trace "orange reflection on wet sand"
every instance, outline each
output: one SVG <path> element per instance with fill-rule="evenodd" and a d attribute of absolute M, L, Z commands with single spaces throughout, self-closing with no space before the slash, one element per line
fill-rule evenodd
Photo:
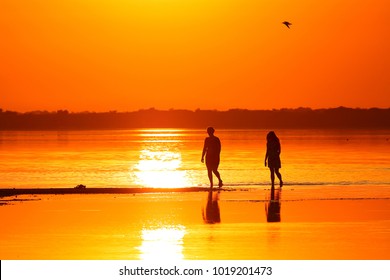
<path fill-rule="evenodd" d="M 218 204 L 219 223 L 205 223 L 203 209 L 209 205 L 210 194 L 206 192 L 176 193 L 150 193 L 130 195 L 61 195 L 19 196 L 18 199 L 41 199 L 30 201 L 15 201 L 0 207 L 0 216 L 2 223 L 0 234 L 0 259 L 138 259 L 151 260 L 161 258 L 165 260 L 192 259 L 390 259 L 390 189 L 386 186 L 372 186 L 378 193 L 378 198 L 362 196 L 367 187 L 356 186 L 348 191 L 343 186 L 318 189 L 303 188 L 295 190 L 285 186 L 278 207 L 280 222 L 268 224 L 265 207 L 270 201 L 270 189 L 259 189 L 243 191 L 222 191 L 214 202 Z M 336 197 L 336 193 L 343 194 L 341 198 Z"/>
<path fill-rule="evenodd" d="M 184 259 L 183 250 L 183 238 L 185 234 L 185 227 L 180 225 L 174 226 L 164 226 L 159 228 L 153 229 L 143 229 L 141 234 L 142 244 L 138 248 L 140 252 L 140 259 L 149 261 L 156 260 L 175 260 Z"/>

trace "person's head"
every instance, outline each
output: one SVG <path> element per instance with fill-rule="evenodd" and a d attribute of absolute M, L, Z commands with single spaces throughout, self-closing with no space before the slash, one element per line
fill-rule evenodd
<path fill-rule="evenodd" d="M 215 130 L 213 127 L 208 127 L 207 129 L 207 133 L 211 136 L 214 134 Z"/>
<path fill-rule="evenodd" d="M 267 135 L 267 141 L 269 142 L 274 141 L 278 141 L 278 137 L 276 135 L 274 131 L 270 131 Z"/>

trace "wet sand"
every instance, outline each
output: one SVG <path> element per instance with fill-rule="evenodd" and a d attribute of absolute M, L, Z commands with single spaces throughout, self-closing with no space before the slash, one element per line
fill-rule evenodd
<path fill-rule="evenodd" d="M 270 188 L 244 188 L 210 193 L 204 188 L 183 191 L 175 189 L 159 191 L 153 190 L 131 192 L 79 193 L 60 195 L 58 191 L 50 194 L 34 193 L 3 197 L 0 216 L 2 222 L 0 259 L 120 259 L 141 260 L 184 259 L 193 260 L 228 259 L 232 260 L 271 259 L 303 260 L 308 259 L 340 259 L 365 260 L 390 259 L 390 186 L 347 186 L 301 187 L 285 186 L 282 190 L 275 188 L 273 193 Z"/>

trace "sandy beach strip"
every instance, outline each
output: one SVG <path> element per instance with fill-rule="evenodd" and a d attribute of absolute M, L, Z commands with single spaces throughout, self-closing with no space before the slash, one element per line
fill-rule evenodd
<path fill-rule="evenodd" d="M 283 188 L 275 187 L 276 191 L 283 191 L 284 194 L 288 194 L 288 198 L 293 199 L 305 199 L 309 198 L 326 199 L 330 199 L 357 198 L 361 199 L 368 198 L 390 198 L 390 185 L 350 185 L 346 186 L 336 185 L 285 185 Z M 0 198 L 5 197 L 23 195 L 55 195 L 78 194 L 126 194 L 149 193 L 172 193 L 201 192 L 210 191 L 209 187 L 203 186 L 195 186 L 191 187 L 171 188 L 130 187 L 118 187 L 95 188 L 0 188 Z M 214 187 L 212 191 L 235 192 L 270 192 L 270 186 L 247 186 L 229 186 L 221 188 Z"/>
<path fill-rule="evenodd" d="M 86 188 L 82 189 L 74 188 L 18 188 L 20 189 L 12 188 L 0 189 L 0 197 L 14 196 L 21 195 L 39 195 L 52 194 L 56 195 L 75 194 L 123 194 L 146 193 L 150 193 L 183 192 L 194 192 L 207 191 L 210 189 L 206 187 L 197 187 L 175 188 L 152 188 L 141 187 L 137 188 Z"/>

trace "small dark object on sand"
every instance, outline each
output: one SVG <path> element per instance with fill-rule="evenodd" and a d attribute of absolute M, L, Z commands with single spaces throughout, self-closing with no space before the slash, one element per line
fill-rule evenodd
<path fill-rule="evenodd" d="M 78 185 L 74 188 L 77 189 L 84 189 L 87 187 L 85 185 L 81 184 Z"/>

